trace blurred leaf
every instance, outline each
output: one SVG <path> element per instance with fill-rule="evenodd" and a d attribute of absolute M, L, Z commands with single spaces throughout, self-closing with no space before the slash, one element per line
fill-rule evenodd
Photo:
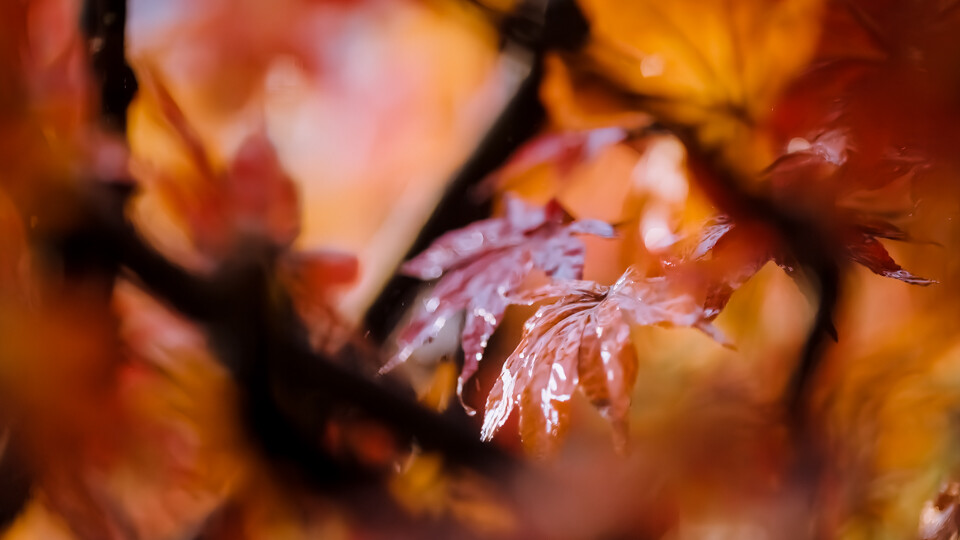
<path fill-rule="evenodd" d="M 390 494 L 406 509 L 416 516 L 429 516 L 433 518 L 452 517 L 470 530 L 485 537 L 513 537 L 518 526 L 514 508 L 502 501 L 502 492 L 488 479 L 460 471 L 451 471 L 439 456 L 431 454 L 413 454 L 407 461 L 400 472 L 389 481 Z"/>
<path fill-rule="evenodd" d="M 862 265 L 876 274 L 917 285 L 929 285 L 937 281 L 916 276 L 897 264 L 878 238 L 909 242 L 912 238 L 905 231 L 887 220 L 884 214 L 855 201 L 870 191 L 860 187 L 850 188 L 843 180 L 849 172 L 851 149 L 844 132 L 826 131 L 812 141 L 793 140 L 787 152 L 765 170 L 766 186 L 770 198 L 791 212 L 806 212 L 837 239 L 836 249 L 839 256 Z M 710 317 L 715 317 L 736 290 L 769 261 L 773 261 L 797 280 L 803 276 L 793 253 L 786 251 L 782 243 L 764 224 L 748 221 L 737 223 L 730 216 L 718 215 L 703 224 L 698 233 L 690 235 L 675 246 L 673 256 L 666 259 L 668 270 L 676 272 L 694 272 L 707 286 L 705 305 Z M 908 159 L 904 167 L 911 166 Z"/>
<path fill-rule="evenodd" d="M 301 216 L 296 185 L 283 169 L 274 146 L 262 128 L 248 135 L 227 165 L 222 168 L 216 166 L 205 145 L 158 75 L 147 68 L 140 74 L 145 90 L 155 102 L 159 114 L 174 133 L 197 176 L 184 178 L 161 172 L 156 175 L 159 188 L 177 215 L 186 222 L 196 247 L 204 254 L 225 256 L 238 240 L 249 237 L 265 239 L 281 247 L 289 246 L 299 233 Z"/>
<path fill-rule="evenodd" d="M 555 168 L 558 176 L 562 178 L 568 175 L 574 167 L 597 156 L 603 150 L 627 139 L 630 135 L 627 131 L 618 127 L 547 133 L 535 138 L 518 149 L 511 157 L 489 180 L 503 190 L 513 177 L 522 175 L 537 167 L 546 166 Z"/>
<path fill-rule="evenodd" d="M 605 0 L 585 0 L 582 7 L 590 19 L 592 40 L 581 57 L 571 59 L 572 69 L 597 74 L 608 80 L 613 93 L 622 92 L 634 95 L 632 108 L 647 111 L 666 123 L 694 129 L 703 147 L 720 152 L 726 166 L 748 173 L 757 172 L 769 163 L 772 149 L 759 130 L 782 91 L 807 64 L 815 51 L 821 26 L 822 0 L 750 0 L 742 2 L 700 2 L 696 0 L 683 0 L 666 3 L 653 0 L 640 0 L 627 3 Z"/>
<path fill-rule="evenodd" d="M 332 307 L 335 303 L 337 293 L 356 281 L 359 274 L 359 261 L 355 255 L 332 250 L 313 250 L 286 252 L 279 262 L 277 270 L 280 282 L 285 286 L 298 313 L 306 324 L 310 337 L 311 344 L 315 349 L 325 351 L 336 351 L 352 333 Z"/>

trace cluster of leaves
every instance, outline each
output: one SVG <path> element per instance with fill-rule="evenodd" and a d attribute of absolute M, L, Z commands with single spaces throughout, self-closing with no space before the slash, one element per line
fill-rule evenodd
<path fill-rule="evenodd" d="M 955 146 L 960 109 L 956 100 L 958 2 L 758 0 L 739 2 L 582 0 L 591 30 L 585 46 L 562 54 L 543 54 L 541 95 L 551 128 L 517 152 L 487 183 L 493 191 L 521 188 L 524 174 L 547 169 L 560 180 L 540 205 L 506 195 L 500 215 L 448 233 L 400 269 L 404 274 L 435 283 L 397 334 L 396 353 L 382 370 L 394 369 L 463 317 L 458 395 L 482 367 L 492 338 L 513 306 L 537 306 L 487 396 L 480 438 L 491 441 L 516 414 L 522 440 L 534 455 L 549 454 L 568 429 L 577 391 L 613 424 L 617 447 L 626 441 L 630 403 L 647 350 L 637 338 L 639 327 L 695 328 L 722 344 L 729 344 L 713 324 L 743 286 L 771 262 L 806 286 L 822 278 L 809 262 L 819 258 L 844 269 L 854 263 L 882 276 L 918 286 L 934 283 L 899 266 L 881 240 L 913 241 L 906 225 L 914 210 L 912 196 L 896 193 L 894 212 L 877 203 L 890 189 L 956 176 Z M 92 127 L 84 42 L 72 30 L 77 4 L 62 0 L 3 3 L 0 71 L 14 82 L 0 87 L 0 245 L 3 388 L 32 415 L 26 434 L 46 507 L 65 517 L 76 534 L 92 539 L 172 535 L 203 521 L 235 491 L 232 469 L 203 477 L 201 462 L 233 461 L 231 437 L 216 426 L 231 422 L 212 402 L 232 403 L 230 387 L 199 333 L 128 282 L 113 291 L 115 272 L 66 274 L 32 235 L 84 226 L 82 213 L 43 198 L 78 177 L 125 177 L 126 151 Z M 170 259 L 206 274 L 254 245 L 267 247 L 272 291 L 290 295 L 317 346 L 329 344 L 335 317 L 329 307 L 329 286 L 351 282 L 359 271 L 352 255 L 295 249 L 303 218 L 296 186 L 262 124 L 222 157 L 210 148 L 148 61 L 138 66 L 144 106 L 173 136 L 182 167 L 172 172 L 146 160 L 133 163 L 144 188 L 160 199 L 176 233 L 139 221 Z M 352 3 L 295 2 L 281 10 L 243 2 L 241 26 L 227 2 L 193 30 L 202 36 L 190 73 L 202 75 L 207 104 L 223 104 L 216 114 L 234 115 L 256 95 L 279 55 L 293 60 L 277 69 L 276 80 L 341 66 L 328 42 L 319 47 L 303 12 L 352 20 Z M 704 221 L 678 211 L 687 192 L 656 202 L 656 195 L 630 193 L 636 212 L 625 221 L 589 219 L 562 192 L 562 184 L 610 152 L 625 152 L 637 159 L 660 159 L 648 138 L 655 132 L 685 149 L 681 171 L 712 203 Z M 342 454 L 386 468 L 399 452 L 379 427 L 348 420 L 306 437 L 331 442 Z M 622 274 L 610 285 L 584 279 L 590 241 L 633 235 L 638 224 L 645 237 L 611 274 Z M 458 483 L 445 481 L 435 458 L 419 456 L 398 479 L 400 499 L 413 508 L 422 503 L 418 479 L 446 485 L 435 498 L 447 498 Z M 957 486 L 951 482 L 921 516 L 922 538 L 955 537 Z M 187 413 L 207 419 L 167 424 L 185 393 L 209 399 Z M 187 509 L 174 491 L 185 486 L 202 495 L 201 503 Z M 292 397 L 285 405 L 304 418 L 318 415 Z M 676 172 L 646 164 L 654 184 Z M 142 479 L 142 471 L 157 463 L 161 478 Z M 154 516 L 135 507 L 163 506 Z"/>
<path fill-rule="evenodd" d="M 816 110 L 816 121 L 799 125 L 788 106 L 815 110 L 820 102 L 794 89 L 820 78 L 818 57 L 832 51 L 831 25 L 857 20 L 870 31 L 860 5 L 841 6 L 813 0 L 786 2 L 753 2 L 734 8 L 719 4 L 711 8 L 734 13 L 692 18 L 684 1 L 667 7 L 651 2 L 635 2 L 627 15 L 603 1 L 590 4 L 595 42 L 578 58 L 549 58 L 543 95 L 557 124 L 575 129 L 548 133 L 528 144 L 491 180 L 503 186 L 526 170 L 547 164 L 560 179 L 607 147 L 633 144 L 644 137 L 643 126 L 655 122 L 670 129 L 686 147 L 692 175 L 721 212 L 655 259 L 655 271 L 646 275 L 633 267 L 610 287 L 575 280 L 581 276 L 549 269 L 565 266 L 557 259 L 567 257 L 569 266 L 582 270 L 584 250 L 551 252 L 554 262 L 516 265 L 518 251 L 500 252 L 502 232 L 487 229 L 512 225 L 519 234 L 529 234 L 529 226 L 517 222 L 515 210 L 507 210 L 507 217 L 490 220 L 447 235 L 403 267 L 404 273 L 424 280 L 441 279 L 398 335 L 398 353 L 385 369 L 391 369 L 440 332 L 445 322 L 466 309 L 462 343 L 465 359 L 458 389 L 475 373 L 485 347 L 509 303 L 527 304 L 547 301 L 525 325 L 522 339 L 505 363 L 487 401 L 482 437 L 490 440 L 518 405 L 522 439 L 539 454 L 566 428 L 566 405 L 577 386 L 623 433 L 624 415 L 636 373 L 636 354 L 630 341 L 631 329 L 643 325 L 694 326 L 717 337 L 709 323 L 718 316 L 734 292 L 771 260 L 804 285 L 822 277 L 808 274 L 803 257 L 766 214 L 745 201 L 757 200 L 808 225 L 811 235 L 831 243 L 818 247 L 840 266 L 855 262 L 882 276 L 921 286 L 935 283 L 901 268 L 879 240 L 912 240 L 894 221 L 905 221 L 910 210 L 887 215 L 862 202 L 889 185 L 908 182 L 930 163 L 912 151 L 890 152 L 890 140 L 877 141 L 863 118 L 854 118 L 853 82 L 830 111 Z M 529 268 L 538 266 L 554 281 L 539 292 L 517 292 Z M 470 246 L 490 245 L 482 258 Z M 861 52 L 852 47 L 843 53 L 855 56 Z"/>
<path fill-rule="evenodd" d="M 722 311 L 733 293 L 771 260 L 796 279 L 803 279 L 802 268 L 766 224 L 754 220 L 739 224 L 727 215 L 714 216 L 660 257 L 659 275 L 649 277 L 630 267 L 612 287 L 581 280 L 586 252 L 582 244 L 570 233 L 587 233 L 610 238 L 614 227 L 594 220 L 562 224 L 570 219 L 554 200 L 544 209 L 529 207 L 508 195 L 505 217 L 489 219 L 446 234 L 401 270 L 423 280 L 441 279 L 423 299 L 397 337 L 398 352 L 384 370 L 392 369 L 438 335 L 447 322 L 467 310 L 461 341 L 465 357 L 457 392 L 476 373 L 485 348 L 509 305 L 546 303 L 525 324 L 521 341 L 507 360 L 487 400 L 482 437 L 490 440 L 519 405 L 521 438 L 535 454 L 547 453 L 566 428 L 568 403 L 577 387 L 614 424 L 619 442 L 626 438 L 626 414 L 637 371 L 637 357 L 631 337 L 632 329 L 643 326 L 695 327 L 726 345 L 726 341 L 710 323 Z M 840 208 L 834 211 L 841 221 L 839 243 L 844 257 L 880 275 L 916 285 L 927 285 L 934 282 L 911 274 L 897 264 L 877 239 L 908 240 L 907 234 L 888 221 Z M 766 173 L 780 198 L 799 189 L 794 183 L 835 173 L 843 164 L 846 148 L 835 145 L 827 150 L 819 142 L 778 159 Z M 591 140 L 589 135 L 579 137 L 569 134 L 536 140 L 506 168 L 525 169 L 541 163 L 555 164 L 562 171 L 569 169 L 570 140 Z M 533 291 L 523 290 L 524 280 L 533 268 L 541 269 L 554 283 Z M 611 145 L 622 139 L 608 138 Z"/>
<path fill-rule="evenodd" d="M 416 349 L 437 336 L 449 319 L 466 309 L 467 317 L 463 327 L 462 340 L 465 362 L 458 384 L 458 393 L 462 393 L 463 383 L 475 373 L 489 339 L 499 324 L 510 301 L 508 296 L 515 292 L 535 268 L 556 279 L 572 280 L 582 278 L 585 247 L 575 235 L 584 233 L 610 238 L 613 234 L 613 227 L 596 220 L 586 220 L 569 223 L 569 217 L 558 204 L 552 203 L 545 208 L 531 207 L 516 199 L 508 199 L 505 217 L 478 222 L 464 229 L 446 234 L 421 255 L 405 264 L 401 270 L 406 274 L 426 280 L 444 277 L 422 302 L 422 306 L 398 336 L 399 352 L 383 369 L 387 370 L 407 360 Z"/>

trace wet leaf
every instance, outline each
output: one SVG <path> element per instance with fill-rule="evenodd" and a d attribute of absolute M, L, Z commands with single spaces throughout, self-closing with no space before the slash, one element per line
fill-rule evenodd
<path fill-rule="evenodd" d="M 785 266 L 777 255 L 776 244 L 765 229 L 751 223 L 738 225 L 728 216 L 721 214 L 705 221 L 697 234 L 690 235 L 676 244 L 673 257 L 667 257 L 664 261 L 668 275 L 694 282 L 699 285 L 707 320 L 715 319 L 726 305 L 732 294 L 742 286 L 770 260 L 774 260 L 790 273 L 792 269 Z"/>
<path fill-rule="evenodd" d="M 765 173 L 770 197 L 776 204 L 817 217 L 817 221 L 837 238 L 837 256 L 859 264 L 879 275 L 918 285 L 929 285 L 937 281 L 915 276 L 895 262 L 878 238 L 912 242 L 912 237 L 881 214 L 851 202 L 870 190 L 858 189 L 850 191 L 843 180 L 850 172 L 850 156 L 854 151 L 842 131 L 826 131 L 811 141 L 799 139 L 792 141 L 785 154 L 772 164 Z M 699 233 L 679 242 L 672 257 L 664 260 L 669 271 L 695 273 L 706 285 L 704 305 L 711 317 L 715 317 L 726 304 L 732 294 L 769 261 L 773 261 L 795 279 L 800 277 L 798 263 L 779 239 L 761 224 L 747 221 L 737 223 L 730 216 L 718 215 L 702 224 Z M 907 169 L 913 160 L 904 159 L 901 164 Z"/>
<path fill-rule="evenodd" d="M 762 231 L 750 230 L 756 225 L 737 226 L 728 216 L 720 215 L 705 223 L 700 235 L 685 242 L 679 258 L 668 262 L 670 270 L 682 273 L 694 272 L 706 284 L 704 307 L 710 319 L 715 318 L 725 306 L 732 294 L 768 262 L 773 261 L 792 277 L 799 278 L 798 265 L 791 254 Z M 857 263 L 879 275 L 911 284 L 925 286 L 938 281 L 917 276 L 904 269 L 892 258 L 878 238 L 901 240 L 910 239 L 907 234 L 892 224 L 874 218 L 861 225 L 856 223 L 845 226 L 839 234 L 843 234 L 842 253 L 849 261 Z"/>
<path fill-rule="evenodd" d="M 575 235 L 586 234 L 609 238 L 615 235 L 611 225 L 595 220 L 570 221 L 568 215 L 554 202 L 543 208 L 535 208 L 513 198 L 507 200 L 506 214 L 502 217 L 480 221 L 462 229 L 445 234 L 422 253 L 402 266 L 403 273 L 425 280 L 441 278 L 429 295 L 420 304 L 410 321 L 401 329 L 398 339 L 398 352 L 382 370 L 389 370 L 407 360 L 416 349 L 435 338 L 447 321 L 466 309 L 467 313 L 462 335 L 465 364 L 458 381 L 458 392 L 476 371 L 488 341 L 502 320 L 505 309 L 511 303 L 506 296 L 514 292 L 535 268 L 556 279 L 578 279 L 582 276 L 585 252 L 584 244 Z"/>
<path fill-rule="evenodd" d="M 525 325 L 521 342 L 505 362 L 500 375 L 488 397 L 482 433 L 483 440 L 490 440 L 505 423 L 515 408 L 519 408 L 519 423 L 522 440 L 536 454 L 548 453 L 568 425 L 569 402 L 578 387 L 614 426 L 618 443 L 623 445 L 626 435 L 626 418 L 637 373 L 637 357 L 631 337 L 632 328 L 640 326 L 696 327 L 722 343 L 724 338 L 707 320 L 705 311 L 694 298 L 678 290 L 664 278 L 642 278 L 633 268 L 629 270 L 610 288 L 581 280 L 558 283 L 518 296 L 514 301 L 528 303 L 552 300 L 556 302 L 541 307 Z"/>
<path fill-rule="evenodd" d="M 917 276 L 902 268 L 890 255 L 882 244 L 877 240 L 878 236 L 890 238 L 887 236 L 881 236 L 870 230 L 861 229 L 860 231 L 851 234 L 845 248 L 847 256 L 853 261 L 882 276 L 902 281 L 910 284 L 924 286 L 937 283 L 937 281 Z"/>

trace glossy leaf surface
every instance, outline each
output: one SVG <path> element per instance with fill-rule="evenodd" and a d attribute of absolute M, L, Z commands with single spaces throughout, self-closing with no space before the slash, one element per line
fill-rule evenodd
<path fill-rule="evenodd" d="M 571 221 L 557 203 L 551 203 L 545 208 L 531 207 L 516 199 L 508 199 L 506 213 L 503 217 L 485 220 L 444 235 L 420 255 L 405 264 L 402 269 L 403 273 L 425 280 L 441 278 L 400 332 L 398 339 L 399 351 L 383 370 L 389 370 L 408 359 L 416 349 L 436 337 L 447 321 L 466 310 L 462 339 L 465 362 L 458 384 L 459 390 L 476 371 L 488 341 L 502 320 L 504 312 L 510 302 L 507 295 L 514 293 L 528 275 L 536 268 L 554 279 L 577 279 L 582 277 L 585 247 L 576 235 L 589 234 L 608 238 L 614 235 L 612 226 L 596 220 Z"/>
<path fill-rule="evenodd" d="M 519 409 L 521 438 L 536 453 L 547 453 L 567 426 L 569 402 L 577 388 L 613 423 L 619 440 L 624 441 L 626 434 L 626 417 L 637 372 L 637 357 L 631 337 L 632 328 L 642 326 L 695 327 L 723 342 L 723 337 L 709 323 L 703 308 L 691 297 L 673 289 L 665 278 L 643 278 L 630 268 L 614 285 L 608 287 L 582 281 L 557 283 L 519 296 L 516 301 L 530 303 L 552 300 L 556 302 L 541 307 L 525 325 L 521 342 L 507 360 L 487 400 L 482 436 L 486 440 L 491 439 L 504 424 L 515 408 Z"/>

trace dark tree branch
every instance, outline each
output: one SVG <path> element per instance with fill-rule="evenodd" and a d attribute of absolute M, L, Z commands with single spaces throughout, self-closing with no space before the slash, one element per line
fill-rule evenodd
<path fill-rule="evenodd" d="M 248 243 L 243 258 L 226 263 L 218 273 L 210 277 L 197 276 L 170 262 L 139 238 L 132 227 L 126 226 L 113 242 L 120 247 L 120 262 L 134 274 L 148 290 L 206 328 L 214 346 L 244 391 L 249 392 L 255 430 L 272 433 L 274 437 L 263 437 L 262 442 L 275 446 L 281 428 L 261 424 L 268 418 L 279 424 L 287 423 L 292 431 L 283 436 L 303 442 L 310 440 L 304 447 L 317 446 L 323 422 L 315 413 L 339 406 L 356 409 L 406 437 L 412 438 L 425 449 L 441 452 L 451 461 L 474 467 L 507 465 L 511 460 L 494 447 L 481 443 L 473 433 L 416 404 L 410 395 L 369 379 L 349 365 L 358 363 L 356 358 L 347 358 L 346 365 L 314 352 L 308 342 L 307 333 L 286 294 L 276 282 L 273 262 L 276 255 L 268 248 L 257 249 L 255 240 Z"/>
<path fill-rule="evenodd" d="M 126 134 L 127 109 L 138 88 L 134 73 L 126 61 L 125 49 L 126 45 L 125 37 L 127 5 L 125 0 L 86 0 L 82 14 L 82 28 L 86 37 L 92 70 L 100 92 L 100 120 L 105 127 L 121 134 Z"/>
<path fill-rule="evenodd" d="M 18 435 L 17 427 L 9 427 L 2 433 L 2 448 L 0 448 L 0 530 L 4 529 L 13 522 L 23 509 L 29 496 L 33 480 L 26 456 L 21 455 L 23 449 L 16 442 Z"/>

